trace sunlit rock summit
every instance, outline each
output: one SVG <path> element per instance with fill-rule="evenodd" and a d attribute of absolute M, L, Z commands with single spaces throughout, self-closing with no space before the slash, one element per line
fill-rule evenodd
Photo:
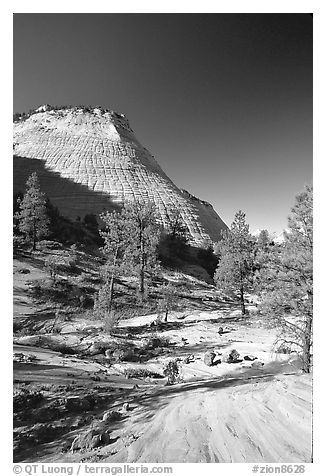
<path fill-rule="evenodd" d="M 14 120 L 14 192 L 24 191 L 26 178 L 35 170 L 38 174 L 42 189 L 63 215 L 73 218 L 91 213 L 98 214 L 107 209 L 117 208 L 126 201 L 139 200 L 154 201 L 163 226 L 168 226 L 172 210 L 178 209 L 188 230 L 193 244 L 199 245 L 206 241 L 217 241 L 220 237 L 221 230 L 228 228 L 209 203 L 196 198 L 187 192 L 178 188 L 163 171 L 149 151 L 139 143 L 125 116 L 109 110 L 98 107 L 55 107 L 44 105 L 27 115 L 15 115 Z"/>

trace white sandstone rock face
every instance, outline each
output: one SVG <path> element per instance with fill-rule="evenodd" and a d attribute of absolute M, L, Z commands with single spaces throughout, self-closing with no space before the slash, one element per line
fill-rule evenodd
<path fill-rule="evenodd" d="M 34 171 L 38 173 L 42 189 L 63 215 L 73 218 L 90 213 L 98 214 L 107 209 L 118 207 L 126 201 L 139 200 L 150 200 L 154 202 L 163 225 L 168 226 L 171 211 L 176 208 L 180 211 L 185 224 L 188 228 L 192 243 L 199 245 L 206 241 L 217 241 L 220 237 L 220 232 L 227 228 L 210 204 L 200 200 L 176 187 L 163 171 L 152 155 L 137 140 L 125 116 L 117 113 L 100 108 L 86 109 L 74 107 L 57 109 L 47 105 L 39 108 L 29 117 L 14 122 L 14 192 L 24 191 L 24 184 L 28 175 Z"/>

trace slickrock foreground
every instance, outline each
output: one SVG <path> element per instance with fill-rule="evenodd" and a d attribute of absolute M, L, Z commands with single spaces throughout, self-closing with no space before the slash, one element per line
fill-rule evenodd
<path fill-rule="evenodd" d="M 248 306 L 249 317 L 242 318 L 238 303 L 221 301 L 217 290 L 213 286 L 178 272 L 168 274 L 172 279 L 183 284 L 185 290 L 181 310 L 169 314 L 169 319 L 158 327 L 151 326 L 158 314 L 137 315 L 120 321 L 112 336 L 105 332 L 102 320 L 92 317 L 69 298 L 67 290 L 62 298 L 61 318 L 56 322 L 55 301 L 34 299 L 31 290 L 48 279 L 42 263 L 50 255 L 48 250 L 33 256 L 17 256 L 14 261 L 14 462 L 19 463 L 159 463 L 307 463 L 311 461 L 312 447 L 312 375 L 300 372 L 300 361 L 295 352 L 289 354 L 282 349 L 275 349 L 276 329 L 267 326 L 252 304 Z M 89 290 L 98 260 L 81 250 L 78 263 L 87 272 Z M 164 370 L 171 360 L 177 360 L 180 370 L 178 380 L 172 385 L 168 385 Z M 209 352 L 216 356 L 212 365 L 207 365 L 205 355 Z M 239 356 L 233 360 L 223 358 L 235 354 Z M 73 274 L 69 282 L 76 282 Z"/>
<path fill-rule="evenodd" d="M 96 108 L 69 108 L 55 109 L 50 106 L 42 106 L 27 118 L 20 118 L 14 122 L 14 192 L 24 191 L 26 178 L 34 171 L 38 172 L 42 188 L 54 205 L 58 207 L 63 215 L 73 218 L 90 213 L 97 214 L 104 210 L 117 207 L 127 200 L 151 200 L 155 203 L 163 225 L 167 227 L 172 210 L 176 208 L 181 212 L 183 220 L 189 231 L 192 243 L 200 244 L 207 240 L 218 241 L 222 230 L 227 228 L 210 204 L 194 197 L 189 193 L 179 189 L 167 176 L 151 154 L 137 140 L 125 116 L 112 111 Z"/>

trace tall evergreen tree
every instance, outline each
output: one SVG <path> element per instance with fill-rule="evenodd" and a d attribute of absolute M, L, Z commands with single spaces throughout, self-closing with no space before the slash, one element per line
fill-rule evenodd
<path fill-rule="evenodd" d="M 268 248 L 272 241 L 272 238 L 271 238 L 269 233 L 268 230 L 264 229 L 262 230 L 261 230 L 257 238 L 257 248 L 260 250 L 264 250 Z"/>
<path fill-rule="evenodd" d="M 217 287 L 227 293 L 237 293 L 240 297 L 242 316 L 246 313 L 244 296 L 245 292 L 251 289 L 253 282 L 254 246 L 254 240 L 249 231 L 249 226 L 246 222 L 244 213 L 240 210 L 236 214 L 230 230 L 222 233 L 222 240 L 217 244 L 216 251 L 220 258 L 218 266 L 215 272 L 214 279 Z"/>
<path fill-rule="evenodd" d="M 104 240 L 103 252 L 106 258 L 106 263 L 104 267 L 104 286 L 100 292 L 99 299 L 105 315 L 110 316 L 112 310 L 114 298 L 114 290 L 116 281 L 118 277 L 123 275 L 128 268 L 125 260 L 126 254 L 126 250 L 128 243 L 128 232 L 127 219 L 124 208 L 121 212 L 114 211 L 102 214 L 101 217 L 105 224 L 105 230 L 100 233 Z"/>
<path fill-rule="evenodd" d="M 41 192 L 37 175 L 36 172 L 28 177 L 26 184 L 26 191 L 23 198 L 20 203 L 20 211 L 18 215 L 19 225 L 20 230 L 33 245 L 33 250 L 36 250 L 36 243 L 42 238 L 47 236 L 49 232 L 49 220 L 46 213 L 46 201 L 44 193 Z"/>
<path fill-rule="evenodd" d="M 313 192 L 312 187 L 306 187 L 304 191 L 298 195 L 288 220 L 289 231 L 285 233 L 285 242 L 281 245 L 270 248 L 269 258 L 261 270 L 261 288 L 262 300 L 261 309 L 266 312 L 270 321 L 279 328 L 279 342 L 299 350 L 302 357 L 302 367 L 305 372 L 310 372 L 312 353 L 313 295 Z"/>
<path fill-rule="evenodd" d="M 14 240 L 20 232 L 19 227 L 19 218 L 20 204 L 23 198 L 23 192 L 19 192 L 14 195 L 13 200 L 13 230 Z"/>
<path fill-rule="evenodd" d="M 271 250 L 275 246 L 272 238 L 267 230 L 261 230 L 259 234 L 255 239 L 254 256 L 254 281 L 255 289 L 259 292 L 260 281 L 261 277 L 260 275 L 260 271 L 264 266 L 268 260 Z"/>
<path fill-rule="evenodd" d="M 161 228 L 159 224 L 155 206 L 152 202 L 146 202 L 136 201 L 125 204 L 124 210 L 128 240 L 128 244 L 126 252 L 126 258 L 130 267 L 130 273 L 138 275 L 138 289 L 140 300 L 143 300 L 145 291 L 145 282 L 146 278 L 150 277 L 157 271 L 159 266 L 158 257 L 158 252 L 157 248 L 161 232 Z"/>
<path fill-rule="evenodd" d="M 158 270 L 157 247 L 160 235 L 160 229 L 155 211 L 155 206 L 151 203 L 145 203 L 136 201 L 125 204 L 121 212 L 107 212 L 101 215 L 101 219 L 105 222 L 105 230 L 101 233 L 105 243 L 103 248 L 103 252 L 106 258 L 106 263 L 104 267 L 104 284 L 99 293 L 98 299 L 96 304 L 101 313 L 109 317 L 113 309 L 115 284 L 118 278 L 126 275 L 138 277 L 138 290 L 141 301 L 143 300 L 145 289 L 145 280 Z"/>

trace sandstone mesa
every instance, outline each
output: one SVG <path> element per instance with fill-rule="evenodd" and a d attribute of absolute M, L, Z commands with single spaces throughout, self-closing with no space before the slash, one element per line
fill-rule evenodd
<path fill-rule="evenodd" d="M 117 208 L 126 201 L 141 200 L 154 202 L 163 226 L 168 226 L 172 210 L 178 209 L 189 232 L 191 244 L 197 245 L 220 240 L 221 231 L 228 228 L 210 204 L 177 187 L 164 172 L 149 151 L 139 143 L 125 115 L 98 107 L 93 108 L 71 107 L 54 108 L 44 104 L 27 117 L 19 117 L 14 123 L 14 192 L 24 191 L 26 178 L 35 170 L 38 174 L 42 189 L 63 215 L 72 218 L 90 213 L 98 214 L 105 210 Z"/>

